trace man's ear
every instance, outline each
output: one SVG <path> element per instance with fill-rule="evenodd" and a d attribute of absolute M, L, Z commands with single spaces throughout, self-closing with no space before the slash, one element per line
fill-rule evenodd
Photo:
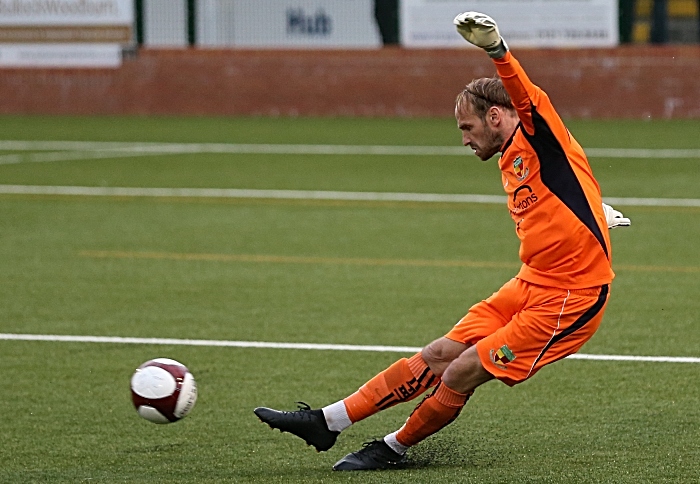
<path fill-rule="evenodd" d="M 499 126 L 501 122 L 503 113 L 501 111 L 497 106 L 491 106 L 487 112 L 486 118 L 488 123 L 489 123 L 490 127 L 494 128 Z"/>

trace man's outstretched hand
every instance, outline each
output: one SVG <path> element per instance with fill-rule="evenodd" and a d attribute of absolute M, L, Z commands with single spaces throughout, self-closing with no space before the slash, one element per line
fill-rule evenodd
<path fill-rule="evenodd" d="M 625 218 L 622 213 L 616 210 L 611 206 L 604 203 L 602 205 L 606 217 L 606 221 L 610 230 L 616 227 L 623 227 L 630 226 L 631 222 L 629 218 Z"/>
<path fill-rule="evenodd" d="M 492 18 L 484 14 L 476 12 L 465 12 L 457 16 L 454 20 L 458 33 L 466 40 L 472 44 L 485 50 L 490 57 L 495 58 L 502 58 L 508 50 L 507 45 L 500 34 L 496 23 Z"/>

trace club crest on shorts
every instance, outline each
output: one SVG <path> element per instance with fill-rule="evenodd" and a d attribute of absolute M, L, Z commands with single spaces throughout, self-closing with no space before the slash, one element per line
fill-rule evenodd
<path fill-rule="evenodd" d="M 528 176 L 529 172 L 529 168 L 525 167 L 522 159 L 519 155 L 513 162 L 513 171 L 518 181 L 522 181 Z"/>
<path fill-rule="evenodd" d="M 516 357 L 512 351 L 506 346 L 508 345 L 504 345 L 497 350 L 491 349 L 490 352 L 490 358 L 494 365 L 502 369 L 507 369 L 507 364 L 513 361 Z"/>

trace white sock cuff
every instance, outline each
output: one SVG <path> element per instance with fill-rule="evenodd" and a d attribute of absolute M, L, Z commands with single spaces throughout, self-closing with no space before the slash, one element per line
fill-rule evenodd
<path fill-rule="evenodd" d="M 396 434 L 400 431 L 398 430 L 384 437 L 384 441 L 389 447 L 400 455 L 404 455 L 410 447 L 400 444 L 396 438 Z"/>
<path fill-rule="evenodd" d="M 330 431 L 340 432 L 351 426 L 352 424 L 347 412 L 344 402 L 342 400 L 322 408 L 323 413 L 328 427 Z"/>

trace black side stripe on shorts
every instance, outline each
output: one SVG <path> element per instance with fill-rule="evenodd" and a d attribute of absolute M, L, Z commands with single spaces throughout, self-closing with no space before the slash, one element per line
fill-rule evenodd
<path fill-rule="evenodd" d="M 569 335 L 581 328 L 598 314 L 604 305 L 609 292 L 609 285 L 606 284 L 601 287 L 601 291 L 595 303 L 581 316 L 572 324 L 560 333 L 554 336 L 541 352 L 540 354 L 531 367 L 534 368 L 539 361 L 544 355 L 546 351 L 559 341 Z"/>

